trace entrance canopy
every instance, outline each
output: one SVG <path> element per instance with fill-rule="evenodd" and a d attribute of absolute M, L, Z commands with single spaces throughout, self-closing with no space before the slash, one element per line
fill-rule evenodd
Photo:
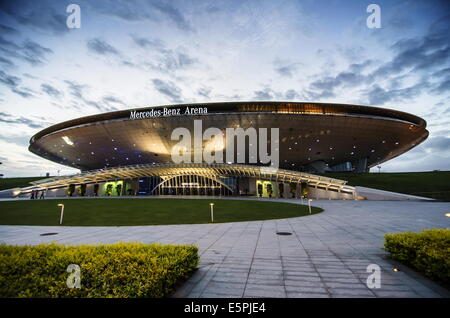
<path fill-rule="evenodd" d="M 71 184 L 87 184 L 111 181 L 116 180 L 123 180 L 157 176 L 166 179 L 177 176 L 190 175 L 202 176 L 211 178 L 215 178 L 219 176 L 234 177 L 252 178 L 283 183 L 306 183 L 312 187 L 351 194 L 355 194 L 355 188 L 351 186 L 346 185 L 347 181 L 326 177 L 300 172 L 281 169 L 274 169 L 267 167 L 233 164 L 217 164 L 193 163 L 191 164 L 143 164 L 110 168 L 87 171 L 76 175 L 56 177 L 31 182 L 32 186 L 21 189 L 21 193 L 26 193 L 32 190 L 51 189 L 65 187 Z"/>

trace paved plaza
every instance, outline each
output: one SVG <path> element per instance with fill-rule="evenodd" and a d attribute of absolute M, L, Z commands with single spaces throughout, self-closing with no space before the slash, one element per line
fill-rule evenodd
<path fill-rule="evenodd" d="M 322 213 L 305 217 L 275 220 L 216 224 L 155 226 L 97 227 L 5 226 L 0 226 L 0 242 L 10 244 L 36 244 L 56 241 L 67 244 L 96 243 L 111 243 L 121 241 L 157 242 L 179 244 L 195 244 L 200 248 L 201 262 L 199 268 L 189 280 L 179 287 L 173 297 L 449 297 L 449 292 L 420 275 L 388 259 L 383 249 L 383 234 L 407 231 L 419 231 L 425 228 L 450 228 L 450 218 L 444 215 L 450 212 L 450 202 L 374 201 L 314 201 L 313 204 L 326 210 Z M 369 275 L 366 271 L 368 264 L 378 264 L 381 268 L 381 289 L 369 289 L 365 283 Z M 277 235 L 276 232 L 289 232 L 293 235 Z M 58 233 L 50 236 L 39 236 L 49 232 Z M 393 267 L 399 267 L 401 271 L 393 272 Z M 280 201 L 295 202 L 292 200 L 276 200 Z"/>

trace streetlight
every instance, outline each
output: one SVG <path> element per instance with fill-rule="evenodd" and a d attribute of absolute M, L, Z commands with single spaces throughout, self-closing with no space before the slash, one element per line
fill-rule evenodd
<path fill-rule="evenodd" d="M 211 222 L 213 223 L 214 222 L 214 218 L 212 217 L 214 217 L 213 210 L 214 203 L 210 203 L 211 211 Z"/>
<path fill-rule="evenodd" d="M 60 225 L 62 224 L 63 220 L 64 208 L 64 204 L 58 204 L 58 207 L 61 207 L 60 221 Z"/>
<path fill-rule="evenodd" d="M 311 215 L 311 203 L 312 199 L 308 199 L 309 212 Z"/>

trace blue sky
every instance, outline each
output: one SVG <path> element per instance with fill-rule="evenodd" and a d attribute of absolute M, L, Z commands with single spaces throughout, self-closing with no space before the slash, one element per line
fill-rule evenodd
<path fill-rule="evenodd" d="M 33 134 L 52 124 L 82 116 L 128 108 L 177 103 L 253 100 L 282 100 L 348 103 L 386 107 L 412 113 L 427 119 L 430 136 L 426 142 L 407 153 L 382 165 L 382 171 L 423 171 L 435 169 L 450 170 L 450 6 L 448 1 L 327 1 L 232 1 L 143 1 L 81 1 L 11 0 L 0 3 L 0 163 L 0 172 L 7 176 L 20 176 L 72 173 L 77 171 L 34 156 L 27 150 L 29 139 Z M 81 29 L 68 29 L 66 25 L 66 8 L 72 2 L 81 7 Z M 369 29 L 366 25 L 367 5 L 377 3 L 381 9 L 381 29 Z"/>

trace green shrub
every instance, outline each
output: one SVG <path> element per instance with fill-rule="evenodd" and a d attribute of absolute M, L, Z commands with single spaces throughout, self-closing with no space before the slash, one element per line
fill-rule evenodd
<path fill-rule="evenodd" d="M 198 247 L 190 245 L 186 246 L 132 243 L 69 246 L 54 243 L 34 246 L 18 246 L 0 245 L 0 297 L 164 297 L 173 292 L 176 283 L 188 277 L 198 264 Z M 80 266 L 81 280 L 81 288 L 69 288 L 66 283 L 70 274 L 66 270 L 70 264 L 76 264 Z"/>
<path fill-rule="evenodd" d="M 450 283 L 450 229 L 432 229 L 430 230 L 424 230 L 420 233 L 410 233 L 410 232 L 394 234 L 385 234 L 384 249 L 390 253 L 392 258 L 404 263 L 423 273 L 432 279 L 448 284 Z"/>

